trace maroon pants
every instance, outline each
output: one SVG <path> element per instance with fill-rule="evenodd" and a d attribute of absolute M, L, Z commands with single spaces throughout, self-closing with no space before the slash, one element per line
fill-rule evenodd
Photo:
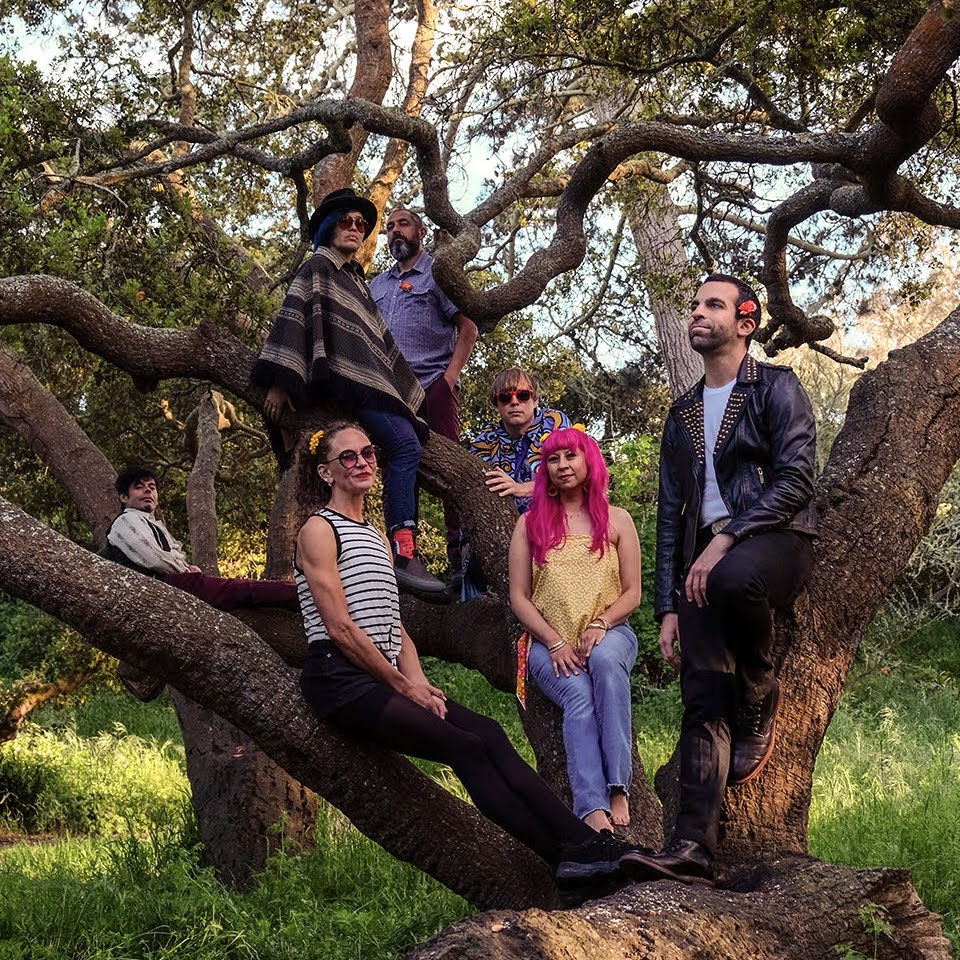
<path fill-rule="evenodd" d="M 216 609 L 227 610 L 243 607 L 275 606 L 300 611 L 295 583 L 289 581 L 244 579 L 236 578 L 225 579 L 194 572 L 178 573 L 163 576 L 166 582 L 197 597 Z"/>
<path fill-rule="evenodd" d="M 442 375 L 426 389 L 424 404 L 420 411 L 433 431 L 459 444 L 459 388 L 451 389 Z M 455 554 L 459 556 L 460 529 L 459 518 L 455 509 L 444 503 L 444 517 L 448 548 L 448 555 L 453 563 Z"/>

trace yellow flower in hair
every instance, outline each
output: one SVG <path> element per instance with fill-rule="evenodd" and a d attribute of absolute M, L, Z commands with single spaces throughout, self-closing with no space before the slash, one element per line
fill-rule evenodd
<path fill-rule="evenodd" d="M 324 435 L 325 431 L 321 429 L 317 431 L 310 437 L 309 444 L 309 451 L 311 455 L 316 455 L 320 443 Z"/>
<path fill-rule="evenodd" d="M 572 424 L 571 429 L 577 430 L 581 432 L 586 433 L 586 429 L 584 424 L 579 422 Z"/>

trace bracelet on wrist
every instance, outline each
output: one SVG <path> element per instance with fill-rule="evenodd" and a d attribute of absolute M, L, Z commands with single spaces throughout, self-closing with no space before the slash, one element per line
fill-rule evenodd
<path fill-rule="evenodd" d="M 587 627 L 597 627 L 603 629 L 608 632 L 611 628 L 610 624 L 602 617 L 598 617 L 588 623 Z"/>
<path fill-rule="evenodd" d="M 547 652 L 551 654 L 566 645 L 566 643 L 564 640 L 560 640 L 551 646 L 547 647 Z"/>

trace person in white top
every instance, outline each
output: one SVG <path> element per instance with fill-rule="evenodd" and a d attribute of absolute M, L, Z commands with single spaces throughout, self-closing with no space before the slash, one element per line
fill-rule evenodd
<path fill-rule="evenodd" d="M 155 514 L 160 502 L 156 473 L 145 466 L 131 465 L 118 475 L 116 485 L 122 510 L 109 529 L 103 556 L 147 575 L 157 577 L 196 596 L 217 609 L 229 610 L 241 607 L 277 606 L 299 611 L 295 585 L 289 581 L 213 577 L 203 574 L 199 567 L 190 564 L 181 544 Z"/>
<path fill-rule="evenodd" d="M 757 362 L 747 350 L 761 318 L 759 299 L 748 283 L 726 274 L 709 275 L 692 298 L 688 331 L 691 347 L 703 357 L 704 378 L 674 403 L 667 417 L 661 447 L 655 599 L 663 657 L 679 668 L 684 715 L 680 737 L 679 806 L 672 838 L 660 853 L 631 852 L 622 868 L 637 880 L 666 878 L 711 885 L 724 790 L 759 776 L 773 751 L 780 695 L 772 654 L 772 609 L 791 604 L 810 570 L 816 525 L 814 503 L 815 431 L 811 405 L 796 375 L 788 367 Z"/>

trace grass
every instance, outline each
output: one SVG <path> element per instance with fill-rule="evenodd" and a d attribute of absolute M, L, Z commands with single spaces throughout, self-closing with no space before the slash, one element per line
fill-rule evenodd
<path fill-rule="evenodd" d="M 348 826 L 335 813 L 326 809 L 318 822 L 318 852 L 305 857 L 275 856 L 253 890 L 240 894 L 220 886 L 210 870 L 199 867 L 197 847 L 183 844 L 183 828 L 154 832 L 144 838 L 66 840 L 51 845 L 15 848 L 0 855 L 0 959 L 39 960 L 68 957 L 78 960 L 168 960 L 198 960 L 292 958 L 343 960 L 402 958 L 412 948 L 469 911 L 468 905 L 429 877 L 396 860 Z"/>
<path fill-rule="evenodd" d="M 944 916 L 945 929 L 955 948 L 960 947 L 960 624 L 942 623 L 916 637 L 877 670 L 864 677 L 847 695 L 829 730 L 816 766 L 809 835 L 812 854 L 838 865 L 908 867 L 924 905 Z"/>
<path fill-rule="evenodd" d="M 22 844 L 0 852 L 0 960 L 212 958 L 393 960 L 471 910 L 470 906 L 427 876 L 391 857 L 328 809 L 319 819 L 317 852 L 309 856 L 276 855 L 253 889 L 240 893 L 224 889 L 200 863 L 175 716 L 166 700 L 144 706 L 128 697 L 103 694 L 72 711 L 44 710 L 19 740 L 0 748 L 0 814 L 9 829 L 39 828 L 83 834 L 40 845 Z M 810 850 L 825 860 L 842 864 L 909 867 L 923 903 L 944 916 L 946 930 L 956 948 L 960 935 L 960 626 L 943 622 L 913 635 L 905 647 L 867 646 L 859 680 L 846 695 L 825 740 L 816 769 L 810 819 Z M 676 686 L 662 690 L 639 684 L 635 691 L 637 745 L 651 775 L 672 753 L 681 715 Z M 426 666 L 433 680 L 461 703 L 496 717 L 531 760 L 512 695 L 492 691 L 478 675 L 435 661 Z M 463 796 L 459 783 L 441 765 L 423 764 L 425 769 Z M 10 798 L 16 790 L 21 813 L 11 813 Z"/>
<path fill-rule="evenodd" d="M 27 723 L 16 739 L 0 746 L 0 831 L 29 833 L 66 832 L 85 834 L 113 834 L 127 829 L 142 830 L 177 819 L 188 797 L 184 753 L 175 717 L 169 707 L 148 711 L 137 701 L 101 693 L 91 698 L 89 714 L 76 708 L 61 713 L 47 709 L 41 716 L 42 723 Z"/>

